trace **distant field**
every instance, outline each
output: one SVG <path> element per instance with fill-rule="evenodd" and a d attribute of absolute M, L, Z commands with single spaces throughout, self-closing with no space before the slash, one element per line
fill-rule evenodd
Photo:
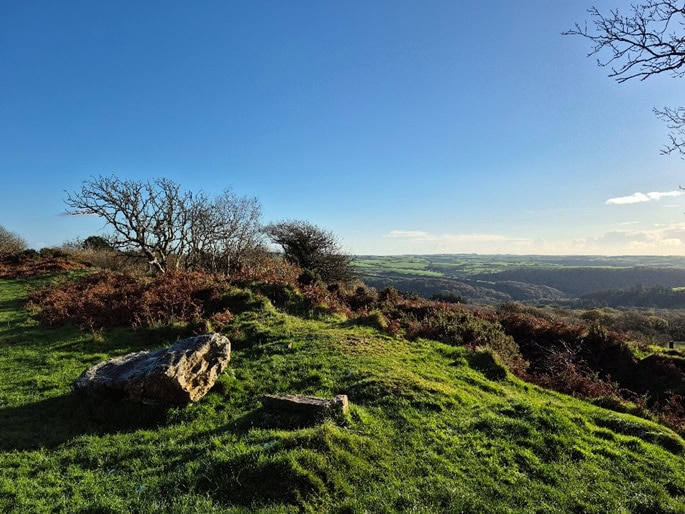
<path fill-rule="evenodd" d="M 436 277 L 443 276 L 442 273 L 428 269 L 431 265 L 430 260 L 422 258 L 405 256 L 400 257 L 362 258 L 356 258 L 354 264 L 359 269 L 369 273 L 387 273 L 389 272 L 417 276 L 431 276 Z"/>
<path fill-rule="evenodd" d="M 676 292 L 685 291 L 685 257 L 601 256 L 528 256 L 510 255 L 443 254 L 439 255 L 355 256 L 354 264 L 362 279 L 374 287 L 392 286 L 400 290 L 431 296 L 435 294 L 453 294 L 475 303 L 498 303 L 509 300 L 549 304 L 567 303 L 587 294 L 608 290 L 627 289 L 638 286 L 651 287 L 664 286 Z"/>

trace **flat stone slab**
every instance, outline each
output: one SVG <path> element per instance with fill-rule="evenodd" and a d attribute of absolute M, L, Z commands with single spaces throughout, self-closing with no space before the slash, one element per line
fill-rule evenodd
<path fill-rule="evenodd" d="M 179 341 L 166 349 L 133 353 L 98 363 L 82 373 L 73 384 L 73 391 L 97 399 L 124 400 L 149 405 L 181 405 L 199 400 L 209 391 L 230 361 L 230 342 L 226 337 L 219 334 L 206 334 Z"/>
<path fill-rule="evenodd" d="M 285 395 L 264 395 L 261 400 L 264 409 L 274 412 L 280 412 L 293 413 L 313 417 L 318 417 L 328 415 L 334 415 L 347 414 L 349 410 L 349 404 L 347 395 L 339 395 L 331 399 L 291 394 Z"/>

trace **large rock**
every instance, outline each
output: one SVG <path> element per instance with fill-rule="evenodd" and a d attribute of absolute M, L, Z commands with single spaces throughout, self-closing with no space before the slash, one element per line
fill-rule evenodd
<path fill-rule="evenodd" d="M 180 405 L 199 400 L 209 391 L 230 360 L 230 343 L 227 338 L 218 334 L 207 334 L 182 340 L 165 349 L 134 353 L 99 363 L 83 372 L 73 384 L 74 391 L 99 399 L 122 399 L 149 405 Z"/>

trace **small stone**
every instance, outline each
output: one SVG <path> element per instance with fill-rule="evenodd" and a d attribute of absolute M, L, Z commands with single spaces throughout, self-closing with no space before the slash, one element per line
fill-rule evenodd
<path fill-rule="evenodd" d="M 304 415 L 310 417 L 321 417 L 327 415 L 345 415 L 349 410 L 349 404 L 347 395 L 339 395 L 332 399 L 292 394 L 286 395 L 264 395 L 262 398 L 262 405 L 266 410 L 274 412 L 284 412 Z"/>
<path fill-rule="evenodd" d="M 334 410 L 340 414 L 344 415 L 348 414 L 349 410 L 349 401 L 347 395 L 337 395 L 333 400 L 333 404 L 332 406 Z"/>

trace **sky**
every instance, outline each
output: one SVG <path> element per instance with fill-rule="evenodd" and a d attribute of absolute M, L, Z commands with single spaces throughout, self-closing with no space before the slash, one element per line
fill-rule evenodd
<path fill-rule="evenodd" d="M 588 18 L 587 7 L 628 9 L 625 0 L 481 0 L 273 1 L 29 1 L 0 3 L 0 225 L 22 236 L 35 249 L 107 232 L 101 219 L 65 215 L 65 195 L 93 177 L 114 175 L 123 179 L 147 180 L 165 176 L 189 190 L 215 195 L 228 188 L 261 201 L 265 222 L 303 218 L 338 235 L 346 252 L 354 254 L 508 253 L 528 254 L 685 255 L 685 160 L 660 154 L 668 129 L 652 114 L 653 107 L 684 105 L 683 80 L 666 76 L 617 84 L 589 53 L 589 41 L 560 34 Z"/>

